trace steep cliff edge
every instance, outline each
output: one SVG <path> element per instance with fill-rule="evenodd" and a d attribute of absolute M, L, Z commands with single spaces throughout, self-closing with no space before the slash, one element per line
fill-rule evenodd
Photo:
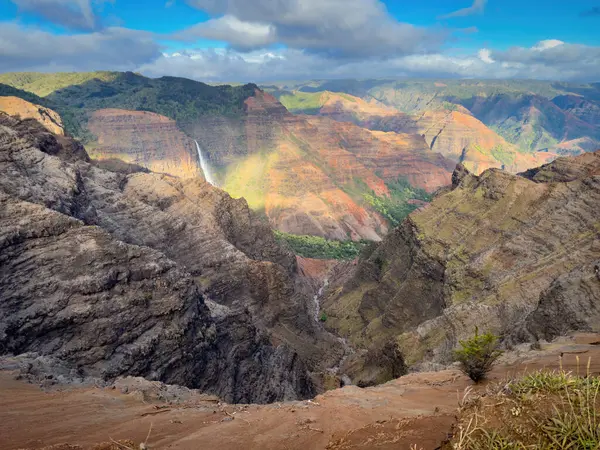
<path fill-rule="evenodd" d="M 0 118 L 1 170 L 4 175 L 0 181 L 3 205 L 1 293 L 2 320 L 0 336 L 3 352 L 31 351 L 59 356 L 92 376 L 137 375 L 201 388 L 234 402 L 263 402 L 310 396 L 314 391 L 314 379 L 308 373 L 318 373 L 340 357 L 339 342 L 322 330 L 309 313 L 308 287 L 295 277 L 296 259 L 277 245 L 269 228 L 254 217 L 243 200 L 235 200 L 199 179 L 185 180 L 117 165 L 112 172 L 90 164 L 81 146 L 68 138 L 57 138 L 34 121 L 21 121 L 5 116 Z"/>
<path fill-rule="evenodd" d="M 351 122 L 367 129 L 393 133 L 398 133 L 402 136 L 420 137 L 429 149 L 465 166 L 474 173 L 479 174 L 489 168 L 502 168 L 511 172 L 518 172 L 541 164 L 555 157 L 554 153 L 523 153 L 475 117 L 463 106 L 448 103 L 444 108 L 436 106 L 416 114 L 407 114 L 396 110 L 373 99 L 368 102 L 363 99 L 346 94 L 326 92 L 307 93 L 296 92 L 292 95 L 281 95 L 281 101 L 298 111 L 332 118 L 337 121 Z"/>
<path fill-rule="evenodd" d="M 34 119 L 43 124 L 51 132 L 58 135 L 64 135 L 64 128 L 61 117 L 54 111 L 46 107 L 34 104 L 20 98 L 13 96 L 0 96 L 0 111 L 13 116 L 18 116 L 23 119 L 29 118 Z"/>
<path fill-rule="evenodd" d="M 595 153 L 571 159 L 560 159 L 540 169 L 538 182 L 495 169 L 486 170 L 481 176 L 472 175 L 461 166 L 454 172 L 453 190 L 435 198 L 429 206 L 414 213 L 400 226 L 388 235 L 372 253 L 361 261 L 353 278 L 330 291 L 324 304 L 328 317 L 327 326 L 364 350 L 347 364 L 349 373 L 367 383 L 380 382 L 389 377 L 391 363 L 382 364 L 392 355 L 396 364 L 416 365 L 425 361 L 446 363 L 457 341 L 473 333 L 475 326 L 512 338 L 533 333 L 542 336 L 555 335 L 560 307 L 571 314 L 559 330 L 597 328 L 592 322 L 600 301 L 596 285 L 592 290 L 589 285 L 598 282 L 594 268 L 600 257 L 600 212 L 597 207 L 600 201 L 599 154 Z M 557 306 L 575 290 L 580 293 L 571 305 Z M 586 305 L 585 313 L 577 310 L 576 302 Z M 386 348 L 388 358 L 377 358 Z M 542 319 L 552 313 L 555 321 Z M 590 314 L 592 319 L 581 319 L 586 314 Z"/>
<path fill-rule="evenodd" d="M 3 78 L 17 86 L 48 95 L 43 101 L 53 105 L 65 120 L 67 132 L 82 140 L 94 159 L 118 159 L 145 167 L 153 171 L 183 177 L 195 177 L 200 172 L 194 140 L 199 142 L 205 160 L 217 184 L 233 196 L 246 198 L 251 208 L 267 216 L 272 226 L 282 232 L 341 240 L 380 239 L 392 223 L 387 216 L 390 193 L 386 183 L 405 179 L 414 187 L 432 192 L 449 183 L 453 162 L 430 150 L 423 137 L 415 135 L 390 136 L 320 117 L 305 118 L 292 114 L 272 96 L 249 84 L 242 86 L 211 86 L 187 79 L 171 77 L 151 79 L 132 73 L 90 73 L 57 75 L 33 74 L 15 74 Z M 40 83 L 58 88 L 40 91 Z"/>
<path fill-rule="evenodd" d="M 210 161 L 220 168 L 220 185 L 234 196 L 244 196 L 255 210 L 264 210 L 273 227 L 288 233 L 316 235 L 332 239 L 368 239 L 377 240 L 386 233 L 388 225 L 381 215 L 365 199 L 365 194 L 388 198 L 389 192 L 386 182 L 404 178 L 414 186 L 431 192 L 449 183 L 453 162 L 430 150 L 420 136 L 397 135 L 392 138 L 384 133 L 375 133 L 352 124 L 315 116 L 300 116 L 289 113 L 284 106 L 269 94 L 257 90 L 245 103 L 244 115 L 240 118 L 208 117 L 200 121 L 182 124 L 183 129 L 197 140 L 210 156 Z"/>
<path fill-rule="evenodd" d="M 118 159 L 143 166 L 154 172 L 168 174 L 182 178 L 186 178 L 202 176 L 195 145 L 191 139 L 178 129 L 175 121 L 159 114 L 143 111 L 128 111 L 113 108 L 94 111 L 90 116 L 88 123 L 88 129 L 97 137 L 97 141 L 88 144 L 87 149 L 93 159 Z"/>

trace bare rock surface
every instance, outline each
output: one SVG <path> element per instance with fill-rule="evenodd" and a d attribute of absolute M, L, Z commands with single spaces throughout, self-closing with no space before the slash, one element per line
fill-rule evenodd
<path fill-rule="evenodd" d="M 328 316 L 327 326 L 361 350 L 346 362 L 349 374 L 356 379 L 368 378 L 373 385 L 390 378 L 394 368 L 400 364 L 418 367 L 424 362 L 448 363 L 458 341 L 472 335 L 476 326 L 503 336 L 508 341 L 547 339 L 575 330 L 597 331 L 600 302 L 600 228 L 600 183 L 597 152 L 573 158 L 562 158 L 526 176 L 518 176 L 493 168 L 476 177 L 460 165 L 453 177 L 454 189 L 436 197 L 430 205 L 412 214 L 371 253 L 361 260 L 354 276 L 340 286 L 330 289 L 323 303 Z M 389 354 L 397 356 L 390 361 Z"/>
<path fill-rule="evenodd" d="M 57 135 L 64 135 L 64 127 L 60 115 L 51 109 L 46 107 L 34 104 L 20 98 L 12 96 L 0 96 L 0 111 L 13 116 L 18 116 L 22 119 L 34 119 L 39 122 L 49 131 Z"/>
<path fill-rule="evenodd" d="M 33 125 L 3 116 L 0 123 L 0 179 L 2 237 L 0 284 L 0 347 L 4 353 L 36 352 L 65 360 L 88 375 L 103 378 L 132 375 L 205 390 L 237 402 L 267 402 L 281 399 L 304 398 L 315 391 L 311 376 L 339 358 L 339 343 L 319 326 L 308 312 L 308 289 L 297 276 L 295 258 L 277 245 L 269 228 L 250 212 L 244 200 L 235 200 L 199 179 L 184 181 L 177 178 L 120 167 L 114 172 L 90 164 L 83 150 L 67 137 L 66 146 Z M 225 306 L 214 317 L 206 304 L 206 298 Z M 18 131 L 29 125 L 28 134 Z"/>
<path fill-rule="evenodd" d="M 88 129 L 97 137 L 97 141 L 90 145 L 89 151 L 92 157 L 99 159 L 120 159 L 126 162 L 140 165 L 159 173 L 165 173 L 183 178 L 195 178 L 202 175 L 194 142 L 177 128 L 175 121 L 159 114 L 145 111 L 131 111 L 111 108 L 98 110 L 93 112 L 88 123 Z"/>
<path fill-rule="evenodd" d="M 113 442 L 126 442 L 131 449 L 144 442 L 151 449 L 174 448 L 184 450 L 201 448 L 231 450 L 245 449 L 276 450 L 331 450 L 414 449 L 434 450 L 451 434 L 459 402 L 463 399 L 486 391 L 488 384 L 475 385 L 456 369 L 435 372 L 410 374 L 377 387 L 363 388 L 349 386 L 331 391 L 307 401 L 280 402 L 268 405 L 232 405 L 193 391 L 135 378 L 118 379 L 113 386 L 95 386 L 41 391 L 38 387 L 14 379 L 14 373 L 0 370 L 0 403 L 4 406 L 0 411 L 0 447 L 7 450 L 23 449 L 68 450 L 115 450 L 120 447 Z M 543 368 L 558 369 L 560 353 L 564 370 L 585 370 L 587 358 L 591 358 L 589 370 L 594 376 L 600 372 L 600 337 L 590 335 L 541 344 L 541 350 L 512 352 L 490 373 L 491 383 L 506 383 L 507 379 Z"/>

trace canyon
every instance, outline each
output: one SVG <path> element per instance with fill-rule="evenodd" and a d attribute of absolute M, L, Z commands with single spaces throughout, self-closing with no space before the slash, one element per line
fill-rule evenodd
<path fill-rule="evenodd" d="M 597 83 L 571 83 L 530 80 L 481 80 L 453 79 L 433 80 L 409 79 L 315 80 L 308 82 L 282 82 L 262 87 L 280 98 L 284 96 L 305 96 L 330 91 L 339 95 L 351 95 L 416 117 L 427 112 L 454 110 L 472 115 L 523 154 L 532 154 L 548 152 L 563 155 L 576 155 L 586 151 L 593 151 L 600 147 L 600 131 L 598 127 L 599 87 Z"/>
<path fill-rule="evenodd" d="M 409 448 L 411 431 L 433 448 L 455 422 L 456 392 L 470 384 L 452 365 L 454 348 L 478 328 L 498 334 L 506 353 L 494 376 L 498 379 L 525 363 L 540 367 L 564 352 L 595 351 L 600 320 L 600 151 L 559 158 L 554 152 L 524 152 L 478 120 L 464 107 L 407 114 L 381 102 L 328 92 L 305 96 L 296 109 L 254 85 L 214 87 L 180 79 L 151 80 L 132 73 L 66 86 L 72 103 L 58 103 L 62 89 L 31 104 L 21 98 L 0 100 L 0 210 L 0 383 L 5 401 L 13 403 L 19 395 L 45 410 L 55 405 L 95 417 L 118 428 L 118 439 L 141 441 L 151 420 L 157 420 L 157 443 L 191 448 L 207 438 L 235 449 L 241 436 L 250 436 L 253 445 L 269 448 L 261 439 L 267 433 L 274 448 L 292 441 L 308 447 L 315 440 L 328 448 L 369 448 L 370 443 L 394 439 Z M 300 257 L 280 241 L 282 232 L 360 242 L 354 259 L 339 261 Z M 58 444 L 69 440 L 64 427 L 54 422 L 45 439 L 12 435 L 9 448 Z M 588 105 L 562 99 L 571 112 L 589 120 L 595 110 Z M 106 440 L 106 427 L 72 443 L 90 445 Z M 183 105 L 200 104 L 203 110 L 168 110 L 172 90 Z M 91 410 L 114 405 L 122 427 Z M 144 111 L 138 102 L 156 95 L 156 102 Z M 577 343 L 573 333 L 592 333 L 585 344 Z M 257 426 L 250 435 L 238 427 Z M 403 215 L 389 214 L 394 205 Z M 52 100 L 63 115 L 48 106 Z"/>
<path fill-rule="evenodd" d="M 600 286 L 597 268 L 600 261 L 599 213 L 596 206 L 600 200 L 600 151 L 571 158 L 563 158 L 518 176 L 493 168 L 476 177 L 459 164 L 453 175 L 453 184 L 449 191 L 436 196 L 429 206 L 413 213 L 369 254 L 363 255 L 354 274 L 329 284 L 323 305 L 328 317 L 327 327 L 361 350 L 346 361 L 345 373 L 367 385 L 389 380 L 396 367 L 409 366 L 433 367 L 437 364 L 448 364 L 452 358 L 452 349 L 478 327 L 503 336 L 508 343 L 553 338 L 571 329 L 597 331 L 597 302 L 600 298 Z M 381 364 L 381 353 L 390 356 L 388 365 Z"/>
<path fill-rule="evenodd" d="M 350 122 L 370 130 L 384 132 L 393 139 L 410 137 L 423 140 L 430 149 L 455 162 L 459 162 L 471 171 L 478 174 L 489 168 L 502 168 L 515 173 L 541 164 L 556 157 L 552 152 L 525 153 L 518 151 L 517 146 L 511 144 L 472 115 L 470 111 L 460 105 L 446 104 L 438 109 L 425 110 L 414 114 L 403 113 L 373 99 L 367 101 L 355 96 L 325 91 L 312 93 L 297 92 L 280 94 L 281 100 L 299 113 L 308 113 L 331 118 L 337 121 Z"/>
<path fill-rule="evenodd" d="M 198 178 L 187 180 L 144 171 L 140 167 L 114 164 L 110 161 L 91 162 L 81 145 L 70 138 L 55 136 L 35 121 L 0 116 L 1 171 L 11 175 L 0 180 L 2 221 L 0 294 L 1 298 L 0 346 L 6 353 L 34 352 L 41 358 L 49 355 L 73 368 L 75 375 L 109 378 L 126 373 L 199 388 L 235 402 L 261 402 L 308 397 L 321 387 L 326 367 L 333 366 L 343 351 L 337 339 L 325 332 L 307 311 L 311 303 L 312 288 L 298 276 L 296 258 L 277 244 L 269 227 L 252 214 L 244 200 L 236 200 Z"/>
<path fill-rule="evenodd" d="M 511 93 L 494 94 L 495 90 L 507 89 L 501 85 L 439 83 L 435 85 L 405 83 L 400 91 L 379 82 L 365 91 L 360 83 L 330 82 L 315 86 L 265 86 L 274 96 L 254 85 L 214 86 L 169 76 L 154 80 L 130 73 L 84 74 L 53 80 L 59 88 L 48 93 L 43 76 L 4 77 L 15 87 L 46 95 L 39 103 L 50 102 L 66 117 L 69 130 L 81 138 L 93 159 L 118 159 L 144 167 L 152 171 L 187 178 L 210 172 L 211 184 L 217 184 L 235 198 L 245 198 L 251 209 L 266 217 L 273 228 L 285 234 L 308 235 L 337 240 L 379 240 L 424 198 L 416 194 L 400 195 L 390 187 L 399 181 L 430 193 L 450 184 L 451 174 L 457 161 L 476 175 L 490 168 L 501 168 L 514 173 L 544 164 L 576 146 L 582 151 L 596 149 L 595 99 L 576 101 L 574 96 L 558 96 L 551 102 L 544 97 L 548 88 L 544 85 L 529 84 L 515 89 L 530 89 L 535 93 L 515 99 Z M 544 112 L 539 120 L 519 118 L 565 138 L 544 150 L 541 137 L 531 149 L 524 150 L 523 140 L 506 139 L 511 114 L 525 110 L 527 103 Z M 533 130 L 520 132 L 520 136 L 529 136 Z M 469 92 L 460 98 L 455 92 Z M 565 113 L 564 130 L 560 128 Z"/>

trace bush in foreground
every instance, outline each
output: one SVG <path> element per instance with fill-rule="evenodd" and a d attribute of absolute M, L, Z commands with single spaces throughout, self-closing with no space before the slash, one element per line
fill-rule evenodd
<path fill-rule="evenodd" d="M 454 437 L 441 448 L 445 450 L 529 449 L 534 450 L 567 449 L 596 450 L 600 448 L 600 378 L 591 375 L 581 376 L 561 370 L 534 372 L 515 380 L 492 387 L 482 396 L 471 396 L 468 390 L 459 408 L 458 424 L 455 428 Z"/>
<path fill-rule="evenodd" d="M 470 377 L 473 381 L 478 382 L 485 378 L 487 374 L 491 369 L 493 364 L 502 353 L 498 348 L 498 337 L 491 333 L 479 334 L 477 327 L 474 336 L 466 340 L 460 342 L 461 348 L 455 351 L 455 360 L 460 362 L 462 371 Z"/>

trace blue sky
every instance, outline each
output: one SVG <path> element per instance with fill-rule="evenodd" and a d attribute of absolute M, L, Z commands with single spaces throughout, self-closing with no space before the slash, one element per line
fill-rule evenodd
<path fill-rule="evenodd" d="M 175 75 L 211 81 L 261 81 L 271 79 L 397 76 L 534 78 L 597 81 L 600 77 L 600 0 L 422 0 L 415 2 L 400 0 L 144 0 L 0 0 L 0 70 L 136 70 L 152 76 Z"/>

